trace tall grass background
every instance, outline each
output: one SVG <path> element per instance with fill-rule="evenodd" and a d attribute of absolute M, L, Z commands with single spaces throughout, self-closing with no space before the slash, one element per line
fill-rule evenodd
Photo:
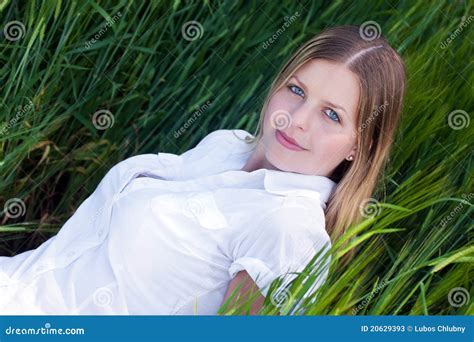
<path fill-rule="evenodd" d="M 358 249 L 355 258 L 346 265 L 339 259 L 348 249 L 336 249 L 328 279 L 318 292 L 315 303 L 304 303 L 305 314 L 386 315 L 467 315 L 473 313 L 473 213 L 472 146 L 474 129 L 470 119 L 473 108 L 473 9 L 470 1 L 212 1 L 19 1 L 1 0 L 0 6 L 0 145 L 0 255 L 12 256 L 36 247 L 55 234 L 85 198 L 90 195 L 109 168 L 121 160 L 136 154 L 162 152 L 181 153 L 190 148 L 211 131 L 222 128 L 238 128 L 254 132 L 263 101 L 272 79 L 282 64 L 298 46 L 325 27 L 346 24 L 360 25 L 372 21 L 406 61 L 409 84 L 401 124 L 382 186 L 374 195 L 376 213 L 356 227 L 351 227 L 344 239 L 352 238 L 352 247 Z M 262 313 L 290 312 L 267 299 Z M 293 285 L 291 300 L 300 300 L 303 288 L 299 276 Z M 235 314 L 241 311 L 227 308 L 220 313 Z M 16 211 L 8 213 L 13 204 Z"/>

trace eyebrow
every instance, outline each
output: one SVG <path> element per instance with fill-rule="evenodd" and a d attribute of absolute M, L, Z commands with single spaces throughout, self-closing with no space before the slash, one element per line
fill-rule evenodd
<path fill-rule="evenodd" d="M 325 100 L 323 100 L 324 103 L 332 107 L 339 109 L 343 111 L 347 114 L 347 112 L 344 108 L 329 101 Z M 293 75 L 289 78 L 294 78 L 302 85 L 307 89 L 307 86 L 295 75 Z"/>

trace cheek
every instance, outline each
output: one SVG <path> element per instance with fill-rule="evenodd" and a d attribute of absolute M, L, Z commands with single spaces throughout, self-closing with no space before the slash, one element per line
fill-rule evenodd
<path fill-rule="evenodd" d="M 274 131 L 276 127 L 282 125 L 282 128 L 287 122 L 287 125 L 291 124 L 291 113 L 293 112 L 294 104 L 294 99 L 284 93 L 285 92 L 281 90 L 275 94 L 268 103 L 265 113 L 264 120 L 264 132 L 269 131 Z"/>
<path fill-rule="evenodd" d="M 344 134 L 337 134 L 330 132 L 327 130 L 322 129 L 315 133 L 312 141 L 313 147 L 313 156 L 321 160 L 327 160 L 336 161 L 341 160 L 347 156 L 351 149 L 353 145 L 352 138 Z"/>
<path fill-rule="evenodd" d="M 266 114 L 269 114 L 266 116 L 270 116 L 273 113 L 280 110 L 285 110 L 290 112 L 294 105 L 295 99 L 283 89 L 282 89 L 273 95 L 269 102 L 267 106 Z"/>

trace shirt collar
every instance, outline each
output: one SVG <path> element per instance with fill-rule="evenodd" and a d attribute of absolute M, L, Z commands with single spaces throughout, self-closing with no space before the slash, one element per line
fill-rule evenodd
<path fill-rule="evenodd" d="M 335 189 L 336 183 L 326 177 L 322 176 L 309 175 L 273 170 L 265 170 L 264 187 L 268 192 L 288 196 L 290 195 L 303 196 L 319 199 L 322 203 L 326 204 L 330 196 Z"/>
<path fill-rule="evenodd" d="M 287 196 L 293 195 L 309 197 L 320 201 L 324 208 L 330 196 L 334 191 L 337 185 L 334 181 L 325 176 L 309 175 L 277 170 L 263 169 L 264 174 L 264 186 L 265 190 L 271 193 Z M 236 157 L 237 162 L 236 167 L 239 169 L 244 166 L 246 161 L 250 157 L 255 145 L 246 143 L 243 139 L 246 135 L 253 136 L 244 130 L 236 129 L 229 132 L 234 136 L 233 140 L 236 146 L 232 151 L 232 155 Z"/>

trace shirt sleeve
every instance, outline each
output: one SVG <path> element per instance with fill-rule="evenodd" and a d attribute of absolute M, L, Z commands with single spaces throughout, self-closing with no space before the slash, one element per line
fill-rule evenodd
<path fill-rule="evenodd" d="M 267 296 L 271 282 L 281 276 L 283 280 L 281 286 L 285 286 L 301 272 L 316 254 L 323 256 L 331 244 L 329 236 L 325 230 L 324 215 L 322 209 L 316 213 L 306 208 L 296 207 L 284 207 L 266 214 L 255 223 L 250 225 L 241 236 L 234 249 L 235 256 L 228 271 L 232 279 L 239 271 L 245 270 L 257 285 L 262 295 Z M 313 284 L 309 292 L 304 295 L 304 299 L 316 290 L 327 275 L 326 271 L 323 277 Z M 315 262 L 316 267 L 322 266 Z"/>
<path fill-rule="evenodd" d="M 226 170 L 226 160 L 233 152 L 234 145 L 232 143 L 233 139 L 235 139 L 233 135 L 233 130 L 225 129 L 220 129 L 212 132 L 207 135 L 193 148 L 188 150 L 181 155 L 183 161 L 183 165 L 177 177 L 187 179 L 209 175 L 221 172 Z"/>
<path fill-rule="evenodd" d="M 212 152 L 215 147 L 220 145 L 227 141 L 230 130 L 221 129 L 212 132 L 208 134 L 194 147 L 180 154 L 160 152 L 156 154 L 143 154 L 130 157 L 113 166 L 104 177 L 98 187 L 100 189 L 108 194 L 113 194 L 119 192 L 134 178 L 139 175 L 162 178 L 172 180 L 181 176 L 184 164 L 200 161 L 203 157 Z"/>

